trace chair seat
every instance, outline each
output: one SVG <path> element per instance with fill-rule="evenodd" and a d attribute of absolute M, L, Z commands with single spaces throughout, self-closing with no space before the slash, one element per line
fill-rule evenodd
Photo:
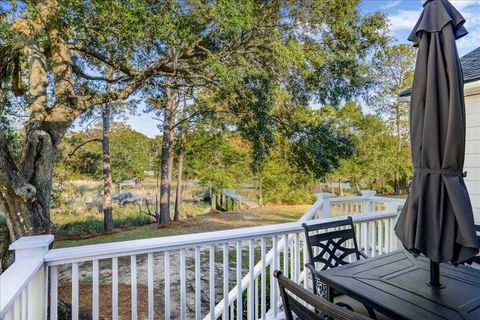
<path fill-rule="evenodd" d="M 368 317 L 370 317 L 369 316 L 368 312 L 363 304 L 352 298 L 346 295 L 339 295 L 334 298 L 334 302 L 336 303 L 341 302 L 347 304 L 352 307 L 355 312 L 359 313 Z M 375 312 L 377 319 L 378 320 L 390 320 L 392 319 L 376 311 Z"/>

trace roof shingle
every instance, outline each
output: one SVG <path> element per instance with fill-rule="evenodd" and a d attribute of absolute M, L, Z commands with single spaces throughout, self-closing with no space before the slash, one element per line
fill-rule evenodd
<path fill-rule="evenodd" d="M 461 62 L 463 70 L 464 76 L 464 83 L 474 81 L 480 79 L 480 47 L 479 47 L 465 55 L 461 58 Z M 400 93 L 400 97 L 409 97 L 411 94 L 411 88 L 409 88 L 404 90 Z"/>

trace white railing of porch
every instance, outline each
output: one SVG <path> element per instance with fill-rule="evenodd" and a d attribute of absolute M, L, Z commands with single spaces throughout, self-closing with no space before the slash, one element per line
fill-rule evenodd
<path fill-rule="evenodd" d="M 0 278 L 0 319 L 45 319 L 48 307 L 50 319 L 57 319 L 58 299 L 69 297 L 68 302 L 72 308 L 72 319 L 78 319 L 82 311 L 80 306 L 86 306 L 93 319 L 98 319 L 107 308 L 112 319 L 118 319 L 119 307 L 128 302 L 131 318 L 204 319 L 257 319 L 276 318 L 280 311 L 280 301 L 277 287 L 273 281 L 272 270 L 279 269 L 296 281 L 308 286 L 304 265 L 307 259 L 302 222 L 313 223 L 342 219 L 347 215 L 353 215 L 359 246 L 369 255 L 381 254 L 396 249 L 397 244 L 392 230 L 401 200 L 376 198 L 373 194 L 366 194 L 361 197 L 331 198 L 323 194 L 298 222 L 204 233 L 48 250 L 49 245 L 53 238 L 23 238 L 9 247 L 16 252 L 16 261 Z M 109 293 L 107 307 L 102 299 L 106 289 Z M 36 245 L 32 249 L 32 239 Z"/>

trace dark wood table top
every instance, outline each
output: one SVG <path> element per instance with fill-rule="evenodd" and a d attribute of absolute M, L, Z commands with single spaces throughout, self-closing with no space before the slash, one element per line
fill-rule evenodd
<path fill-rule="evenodd" d="M 413 320 L 426 319 L 446 319 L 450 320 L 461 319 L 480 319 L 480 270 L 464 266 L 455 267 L 450 264 L 442 263 L 440 269 L 441 273 L 440 282 L 446 287 L 442 289 L 432 288 L 426 284 L 429 280 L 430 270 L 429 260 L 422 257 L 417 258 L 402 250 L 353 263 L 324 271 L 318 273 L 319 278 L 328 286 L 337 290 L 380 312 L 393 319 L 409 319 Z"/>

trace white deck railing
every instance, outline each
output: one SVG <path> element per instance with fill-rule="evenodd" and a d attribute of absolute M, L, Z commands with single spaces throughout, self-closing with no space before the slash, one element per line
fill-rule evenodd
<path fill-rule="evenodd" d="M 84 306 L 95 320 L 107 312 L 107 318 L 118 319 L 119 311 L 128 307 L 132 319 L 140 318 L 191 319 L 257 319 L 276 318 L 280 315 L 281 299 L 272 274 L 274 269 L 280 269 L 291 278 L 307 287 L 309 283 L 304 267 L 307 257 L 302 223 L 315 223 L 342 219 L 347 215 L 353 216 L 359 245 L 364 252 L 372 256 L 394 250 L 398 247 L 393 231 L 394 223 L 403 200 L 376 197 L 371 193 L 366 193 L 362 197 L 330 198 L 324 193 L 298 222 L 213 232 L 48 250 L 53 237 L 45 236 L 20 239 L 9 247 L 16 252 L 16 261 L 0 278 L 0 319 L 46 319 L 48 310 L 50 319 L 57 319 L 57 310 L 60 299 L 71 305 L 72 319 L 78 319 Z"/>

